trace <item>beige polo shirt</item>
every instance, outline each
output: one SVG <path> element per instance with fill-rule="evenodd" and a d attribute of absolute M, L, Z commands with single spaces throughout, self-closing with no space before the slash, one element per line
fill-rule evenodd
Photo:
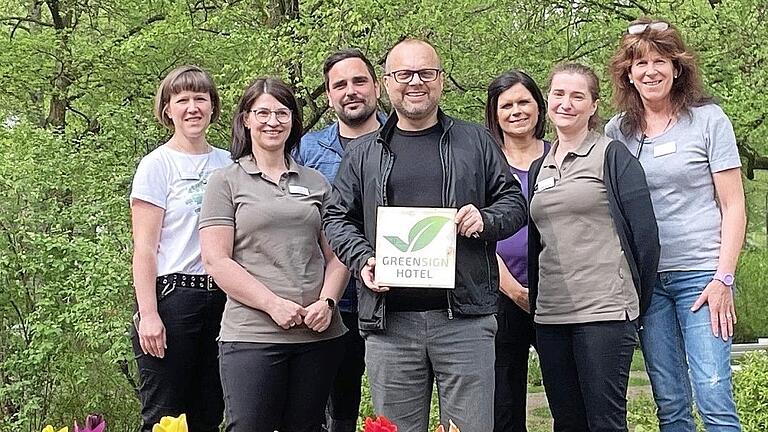
<path fill-rule="evenodd" d="M 235 227 L 232 258 L 258 280 L 279 296 L 307 307 L 318 299 L 323 286 L 325 263 L 320 245 L 321 231 L 321 210 L 330 197 L 331 189 L 323 175 L 313 169 L 301 166 L 291 159 L 288 171 L 275 183 L 262 173 L 252 155 L 239 159 L 236 163 L 215 172 L 210 178 L 201 210 L 199 228 L 220 225 Z M 278 326 L 267 313 L 242 304 L 228 296 L 221 324 L 220 340 L 228 342 L 300 343 L 336 338 L 347 331 L 336 308 L 328 329 L 320 334 L 303 325 L 286 330 Z"/>
<path fill-rule="evenodd" d="M 570 324 L 600 321 L 635 319 L 639 314 L 639 303 L 628 262 L 623 252 L 617 232 L 609 211 L 607 191 L 603 182 L 605 151 L 611 140 L 598 133 L 591 131 L 579 147 L 566 155 L 560 167 L 555 164 L 554 154 L 559 145 L 556 140 L 545 158 L 535 184 L 534 195 L 530 205 L 531 217 L 540 232 L 542 248 L 539 258 L 539 290 L 534 321 L 541 324 Z"/>

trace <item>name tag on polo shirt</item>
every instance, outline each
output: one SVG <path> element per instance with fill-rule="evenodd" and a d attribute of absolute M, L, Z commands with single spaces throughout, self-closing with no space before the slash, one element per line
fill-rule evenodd
<path fill-rule="evenodd" d="M 309 189 L 305 187 L 297 185 L 289 185 L 289 193 L 307 196 L 309 195 Z"/>
<path fill-rule="evenodd" d="M 534 190 L 538 192 L 551 188 L 555 186 L 555 178 L 553 177 L 549 177 L 544 179 L 543 179 L 536 183 Z"/>
<path fill-rule="evenodd" d="M 659 157 L 674 153 L 676 152 L 676 143 L 674 141 L 656 145 L 653 147 L 654 157 Z"/>

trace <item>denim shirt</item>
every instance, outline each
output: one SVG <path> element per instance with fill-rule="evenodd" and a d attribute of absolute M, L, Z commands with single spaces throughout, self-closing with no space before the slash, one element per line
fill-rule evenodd
<path fill-rule="evenodd" d="M 335 177 L 344 153 L 339 137 L 339 122 L 337 121 L 329 126 L 320 130 L 307 133 L 302 138 L 298 151 L 294 155 L 295 160 L 300 164 L 318 170 L 332 183 Z M 338 305 L 340 311 L 357 313 L 357 303 L 356 280 L 351 278 Z M 383 125 L 388 118 L 382 113 L 378 111 L 377 116 L 379 123 Z"/>

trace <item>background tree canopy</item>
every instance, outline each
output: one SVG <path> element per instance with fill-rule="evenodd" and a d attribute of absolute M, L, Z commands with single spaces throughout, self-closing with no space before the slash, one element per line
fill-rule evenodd
<path fill-rule="evenodd" d="M 575 60 L 591 65 L 605 78 L 605 66 L 628 22 L 641 15 L 664 16 L 679 26 L 690 45 L 698 51 L 707 85 L 733 121 L 745 164 L 750 212 L 749 246 L 765 246 L 766 191 L 764 170 L 768 167 L 768 124 L 764 107 L 768 105 L 768 0 L 574 0 L 386 0 L 0 0 L 0 159 L 0 381 L 0 431 L 40 430 L 43 423 L 70 423 L 73 416 L 97 409 L 111 419 L 110 430 L 129 430 L 137 421 L 138 403 L 134 393 L 135 375 L 127 334 L 132 300 L 128 197 L 132 175 L 139 158 L 170 136 L 151 116 L 152 98 L 160 79 L 175 66 L 194 62 L 212 73 L 222 94 L 223 117 L 212 129 L 208 139 L 217 146 L 228 147 L 231 110 L 244 87 L 258 75 L 278 75 L 294 85 L 304 110 L 307 128 L 322 126 L 332 119 L 322 87 L 321 64 L 328 52 L 344 47 L 359 47 L 381 66 L 386 49 L 403 36 L 428 38 L 442 55 L 448 79 L 442 106 L 448 113 L 481 122 L 487 82 L 506 69 L 522 68 L 544 85 L 548 70 L 558 61 Z M 611 116 L 609 83 L 604 80 L 602 114 Z"/>

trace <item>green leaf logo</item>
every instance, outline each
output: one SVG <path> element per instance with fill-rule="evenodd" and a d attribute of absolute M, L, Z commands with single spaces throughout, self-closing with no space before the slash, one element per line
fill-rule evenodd
<path fill-rule="evenodd" d="M 385 236 L 383 237 L 387 240 L 399 250 L 402 252 L 406 252 L 408 248 L 409 245 L 396 236 Z"/>
<path fill-rule="evenodd" d="M 441 216 L 430 216 L 419 221 L 410 229 L 407 243 L 396 236 L 384 236 L 385 239 L 402 252 L 414 252 L 422 249 L 429 245 L 435 238 L 445 224 L 449 222 L 449 218 Z"/>

